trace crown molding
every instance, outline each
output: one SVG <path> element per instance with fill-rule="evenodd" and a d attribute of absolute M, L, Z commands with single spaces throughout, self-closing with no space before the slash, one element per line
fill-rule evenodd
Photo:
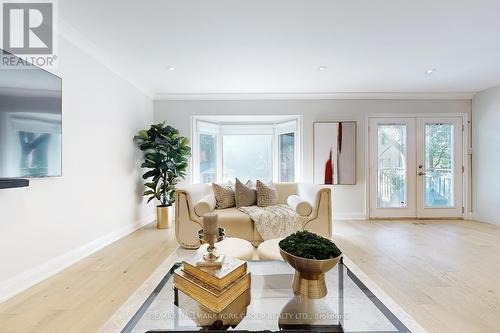
<path fill-rule="evenodd" d="M 341 99 L 346 99 L 350 100 L 359 99 L 367 100 L 371 99 L 376 100 L 471 100 L 475 94 L 474 92 L 438 92 L 416 93 L 390 92 L 368 92 L 364 93 L 344 92 L 337 92 L 333 93 L 209 93 L 205 94 L 201 93 L 197 94 L 174 94 L 164 93 L 155 95 L 154 100 L 318 100 Z"/>
<path fill-rule="evenodd" d="M 126 81 L 151 99 L 154 99 L 155 94 L 154 93 L 132 78 L 132 75 L 124 68 L 117 63 L 115 58 L 99 49 L 95 44 L 83 35 L 70 24 L 61 18 L 58 24 L 58 34 L 72 44 L 86 53 L 105 67 L 122 79 Z"/>

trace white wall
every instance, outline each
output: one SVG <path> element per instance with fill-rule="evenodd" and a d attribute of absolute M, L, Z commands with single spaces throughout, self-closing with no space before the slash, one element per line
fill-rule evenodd
<path fill-rule="evenodd" d="M 59 44 L 59 74 L 63 79 L 63 176 L 59 178 L 33 179 L 29 188 L 0 190 L 0 301 L 57 271 L 86 255 L 134 230 L 140 225 L 152 220 L 152 207 L 146 207 L 140 195 L 142 189 L 140 175 L 139 156 L 131 138 L 137 131 L 148 126 L 153 121 L 153 103 L 151 99 L 78 48 L 61 37 Z"/>
<path fill-rule="evenodd" d="M 190 136 L 190 116 L 196 115 L 303 115 L 303 182 L 312 182 L 313 178 L 312 152 L 313 144 L 313 121 L 357 121 L 358 125 L 357 140 L 357 184 L 352 186 L 348 185 L 340 185 L 335 187 L 333 191 L 333 212 L 335 218 L 365 218 L 366 213 L 365 170 L 365 121 L 367 116 L 371 114 L 392 113 L 467 113 L 470 117 L 470 100 L 255 100 L 237 101 L 233 100 L 221 101 L 155 101 L 155 120 L 159 122 L 164 121 L 180 130 L 183 135 Z"/>
<path fill-rule="evenodd" d="M 473 173 L 475 218 L 478 220 L 491 223 L 500 224 L 500 207 L 499 203 L 500 193 L 500 180 L 498 174 L 500 163 L 500 86 L 477 93 L 473 99 Z"/>

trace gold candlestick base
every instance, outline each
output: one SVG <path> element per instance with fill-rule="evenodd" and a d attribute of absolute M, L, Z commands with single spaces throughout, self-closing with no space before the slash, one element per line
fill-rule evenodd
<path fill-rule="evenodd" d="M 206 256 L 208 255 L 205 255 L 201 257 L 200 258 L 196 264 L 197 267 L 202 267 L 213 268 L 218 269 L 216 268 L 221 268 L 224 262 L 225 257 L 222 255 L 219 256 L 214 259 L 207 259 Z"/>
<path fill-rule="evenodd" d="M 219 242 L 223 240 L 225 235 L 225 231 L 224 228 L 218 228 L 218 235 L 205 235 L 203 229 L 199 230 L 198 235 L 201 244 L 208 243 L 207 252 L 202 256 L 201 256 L 196 265 L 198 267 L 204 267 L 217 269 L 221 268 L 224 262 L 224 255 L 220 254 L 216 251 L 215 243 Z"/>

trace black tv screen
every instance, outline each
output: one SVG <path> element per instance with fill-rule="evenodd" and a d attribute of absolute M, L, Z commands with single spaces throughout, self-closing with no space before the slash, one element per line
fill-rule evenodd
<path fill-rule="evenodd" d="M 32 66 L 19 59 L 18 66 L 0 67 L 0 178 L 20 178 L 61 176 L 62 164 L 62 79 L 38 67 Z M 13 56 L 0 49 L 2 56 Z"/>

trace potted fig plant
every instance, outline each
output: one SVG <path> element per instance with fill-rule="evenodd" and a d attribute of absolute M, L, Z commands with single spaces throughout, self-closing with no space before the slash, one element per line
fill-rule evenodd
<path fill-rule="evenodd" d="M 140 167 L 148 169 L 142 176 L 145 182 L 146 191 L 142 194 L 149 197 L 147 203 L 155 199 L 159 202 L 157 209 L 157 227 L 160 229 L 168 228 L 170 219 L 173 215 L 172 206 L 175 200 L 175 191 L 177 183 L 185 178 L 188 165 L 188 159 L 191 154 L 191 149 L 189 145 L 189 139 L 180 135 L 178 130 L 163 123 L 154 125 L 147 130 L 140 130 L 134 139 L 142 153 L 143 151 L 144 161 Z"/>

